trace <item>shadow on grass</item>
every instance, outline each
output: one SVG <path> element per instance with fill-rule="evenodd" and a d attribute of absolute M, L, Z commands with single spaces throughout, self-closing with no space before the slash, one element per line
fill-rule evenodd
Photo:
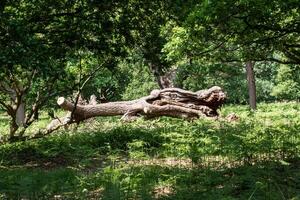
<path fill-rule="evenodd" d="M 128 149 L 128 143 L 138 140 L 139 141 L 143 141 L 146 145 L 147 150 L 151 155 L 151 149 L 158 148 L 162 145 L 164 138 L 159 133 L 161 132 L 157 129 L 145 129 L 122 126 L 106 131 L 101 131 L 85 133 L 79 133 L 71 134 L 68 132 L 36 140 L 15 143 L 2 145 L 0 147 L 0 166 L 23 165 L 42 167 L 47 167 L 47 162 L 50 167 L 60 167 L 76 165 L 82 160 L 87 158 L 98 157 L 100 155 L 104 155 L 116 153 L 123 153 L 125 154 Z"/>
<path fill-rule="evenodd" d="M 223 122 L 202 121 L 188 122 L 181 120 L 168 118 L 157 121 L 157 126 L 149 126 L 145 123 L 138 127 L 134 125 L 123 125 L 100 131 L 80 130 L 76 133 L 67 132 L 36 140 L 11 144 L 0 145 L 0 199 L 20 199 L 24 198 L 35 199 L 157 199 L 300 199 L 300 178 L 299 161 L 294 158 L 299 158 L 300 124 L 281 123 L 273 125 L 267 125 L 251 119 L 234 124 Z M 194 164 L 188 167 L 154 164 L 136 164 L 128 161 L 131 155 L 146 156 L 141 159 L 148 159 L 156 156 L 189 159 Z M 221 158 L 215 166 L 216 156 Z"/>
<path fill-rule="evenodd" d="M 88 158 L 97 157 L 104 155 L 119 153 L 126 154 L 131 151 L 141 151 L 150 156 L 155 155 L 169 157 L 186 157 L 190 158 L 196 163 L 207 156 L 219 156 L 228 157 L 251 164 L 255 161 L 268 160 L 283 160 L 300 156 L 300 123 L 280 123 L 273 125 L 267 125 L 250 118 L 245 121 L 233 124 L 222 121 L 213 121 L 199 120 L 195 122 L 188 122 L 176 119 L 165 118 L 157 122 L 158 125 L 152 127 L 146 126 L 148 122 L 143 121 L 141 126 L 131 125 L 119 125 L 109 129 L 99 130 L 101 127 L 93 131 L 83 129 L 78 132 L 64 132 L 41 139 L 2 145 L 0 147 L 0 165 L 8 166 L 15 165 L 23 165 L 27 163 L 38 166 L 43 166 L 46 162 L 51 167 L 72 165 L 73 166 Z"/>
<path fill-rule="evenodd" d="M 20 199 L 24 198 L 35 199 L 300 199 L 300 175 L 298 162 L 288 166 L 284 166 L 277 163 L 262 163 L 252 166 L 242 166 L 235 168 L 214 169 L 208 168 L 194 168 L 164 167 L 157 165 L 147 165 L 143 166 L 125 165 L 121 167 L 114 168 L 110 166 L 93 172 L 88 175 L 72 168 L 56 169 L 46 171 L 31 169 L 0 169 L 0 196 L 4 199 Z"/>

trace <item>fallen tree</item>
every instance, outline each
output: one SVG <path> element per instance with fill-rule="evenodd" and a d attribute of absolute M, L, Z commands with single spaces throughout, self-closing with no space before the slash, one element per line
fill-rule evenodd
<path fill-rule="evenodd" d="M 55 119 L 47 126 L 47 134 L 57 129 L 62 126 L 73 123 L 78 123 L 87 119 L 99 116 L 109 116 L 122 115 L 122 120 L 129 121 L 137 118 L 143 116 L 147 118 L 159 117 L 160 116 L 166 116 L 190 119 L 192 118 L 207 117 L 214 118 L 218 117 L 217 109 L 224 103 L 226 96 L 220 87 L 216 86 L 209 89 L 192 92 L 177 88 L 167 88 L 160 90 L 153 90 L 150 95 L 136 100 L 105 103 L 96 104 L 94 98 L 89 104 L 85 105 L 79 103 L 75 104 L 63 97 L 58 98 L 57 103 L 63 109 L 70 112 L 64 117 Z"/>

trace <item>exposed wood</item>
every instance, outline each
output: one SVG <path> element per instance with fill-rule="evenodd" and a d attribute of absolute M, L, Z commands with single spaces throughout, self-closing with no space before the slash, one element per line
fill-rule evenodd
<path fill-rule="evenodd" d="M 97 102 L 97 98 L 96 95 L 91 95 L 90 97 L 89 104 L 91 105 L 95 105 L 99 102 Z"/>

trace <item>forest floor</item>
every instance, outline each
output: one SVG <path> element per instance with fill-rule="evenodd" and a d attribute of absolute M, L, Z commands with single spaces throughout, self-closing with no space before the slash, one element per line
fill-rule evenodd
<path fill-rule="evenodd" d="M 131 123 L 121 123 L 117 117 L 91 119 L 77 127 L 73 125 L 67 129 L 63 129 L 45 138 L 9 144 L 0 145 L 0 199 L 176 199 L 287 199 L 300 200 L 300 104 L 295 102 L 287 103 L 269 103 L 259 104 L 257 112 L 252 112 L 245 106 L 226 106 L 221 109 L 221 116 L 226 116 L 234 111 L 239 117 L 239 121 L 229 122 L 225 119 L 216 120 L 200 119 L 192 121 L 163 117 L 153 120 L 146 120 L 140 119 Z M 6 133 L 8 129 L 8 117 L 0 113 L 0 135 Z M 29 133 L 46 125 L 50 120 L 45 116 L 30 129 Z"/>

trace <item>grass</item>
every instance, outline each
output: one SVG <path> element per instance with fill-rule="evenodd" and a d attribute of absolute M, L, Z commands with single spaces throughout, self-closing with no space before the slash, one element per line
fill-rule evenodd
<path fill-rule="evenodd" d="M 0 145 L 0 199 L 295 199 L 300 199 L 300 105 L 296 103 L 283 103 L 259 104 L 257 112 L 249 111 L 246 106 L 225 106 L 220 112 L 224 116 L 234 111 L 240 117 L 239 121 L 230 123 L 225 120 L 214 121 L 205 119 L 190 121 L 163 117 L 155 120 L 149 121 L 141 119 L 132 123 L 122 123 L 116 118 L 98 118 L 87 122 L 76 128 L 72 127 L 67 130 L 62 130 L 51 136 L 41 139 L 10 144 Z M 3 132 L 7 127 L 7 121 L 1 120 L 0 127 Z M 35 124 L 33 129 L 47 123 L 47 119 L 43 118 L 42 122 Z M 0 116 L 4 120 L 6 116 Z"/>

